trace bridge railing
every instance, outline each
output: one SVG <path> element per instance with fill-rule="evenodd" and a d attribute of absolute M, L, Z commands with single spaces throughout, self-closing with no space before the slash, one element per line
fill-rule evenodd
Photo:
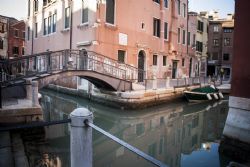
<path fill-rule="evenodd" d="M 120 63 L 116 60 L 91 51 L 81 50 L 60 50 L 62 51 L 50 52 L 46 52 L 28 56 L 25 56 L 11 60 L 2 61 L 0 62 L 1 72 L 0 82 L 8 82 L 13 80 L 20 79 L 28 77 L 37 76 L 48 73 L 59 72 L 69 70 L 89 70 L 112 76 L 121 79 L 126 80 L 135 81 L 141 78 L 145 78 L 145 71 L 136 68 L 127 64 Z"/>

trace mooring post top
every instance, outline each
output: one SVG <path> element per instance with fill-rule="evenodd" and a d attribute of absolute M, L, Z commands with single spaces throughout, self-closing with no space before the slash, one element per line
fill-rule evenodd
<path fill-rule="evenodd" d="M 93 115 L 92 112 L 91 112 L 86 108 L 78 108 L 76 109 L 72 112 L 70 113 L 70 117 L 88 117 Z"/>

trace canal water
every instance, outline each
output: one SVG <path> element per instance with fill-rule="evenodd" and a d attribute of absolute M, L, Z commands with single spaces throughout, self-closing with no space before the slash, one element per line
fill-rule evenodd
<path fill-rule="evenodd" d="M 228 111 L 228 100 L 216 102 L 197 104 L 189 104 L 184 101 L 175 102 L 170 104 L 164 104 L 146 109 L 129 111 L 112 108 L 91 102 L 88 100 L 59 93 L 45 89 L 41 91 L 42 97 L 41 103 L 43 110 L 44 118 L 46 121 L 67 119 L 69 114 L 76 108 L 81 107 L 87 108 L 94 113 L 94 124 L 152 156 L 171 167 L 217 167 L 226 166 L 229 162 L 226 158 L 219 154 L 218 148 Z M 31 136 L 26 138 L 24 143 L 30 166 L 41 166 L 66 167 L 70 166 L 70 135 L 68 124 L 56 125 L 37 130 L 25 132 Z M 93 161 L 94 167 L 138 167 L 155 166 L 101 134 L 93 130 Z"/>

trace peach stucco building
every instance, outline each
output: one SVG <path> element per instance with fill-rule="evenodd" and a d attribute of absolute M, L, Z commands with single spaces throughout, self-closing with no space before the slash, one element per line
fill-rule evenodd
<path fill-rule="evenodd" d="M 192 41 L 192 32 L 188 33 L 188 10 L 188 0 L 95 0 L 28 0 L 29 7 L 27 23 L 26 47 L 26 54 L 33 54 L 48 51 L 54 51 L 66 49 L 85 49 L 97 52 L 114 59 L 118 60 L 122 63 L 126 63 L 139 68 L 145 70 L 147 78 L 164 78 L 168 77 L 173 78 L 181 78 L 190 76 L 190 62 L 191 54 L 188 54 L 188 37 Z"/>

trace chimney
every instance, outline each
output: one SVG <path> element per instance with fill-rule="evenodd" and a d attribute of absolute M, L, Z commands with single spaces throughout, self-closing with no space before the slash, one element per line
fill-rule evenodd
<path fill-rule="evenodd" d="M 233 19 L 233 15 L 230 13 L 228 14 L 227 15 L 227 20 L 232 20 Z"/>

